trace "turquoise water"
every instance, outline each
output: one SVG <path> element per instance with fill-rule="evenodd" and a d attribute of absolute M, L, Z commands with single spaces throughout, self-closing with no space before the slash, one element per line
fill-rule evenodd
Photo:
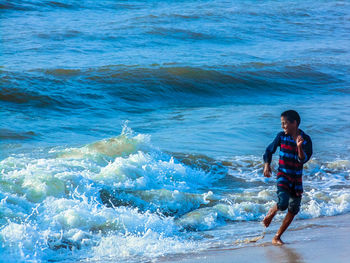
<path fill-rule="evenodd" d="M 350 135 L 350 95 L 349 91 L 350 49 L 350 3 L 345 1 L 49 1 L 0 1 L 1 17 L 0 120 L 0 257 L 11 262 L 82 261 L 88 260 L 128 262 L 153 260 L 215 247 L 233 247 L 245 245 L 234 241 L 257 236 L 262 230 L 259 223 L 275 200 L 275 179 L 265 179 L 262 174 L 262 153 L 280 129 L 280 112 L 289 109 L 296 109 L 302 117 L 301 127 L 314 141 L 314 155 L 304 170 L 304 198 L 298 220 L 350 213 Z M 112 207 L 103 203 L 100 196 L 101 188 L 113 194 L 115 201 Z"/>

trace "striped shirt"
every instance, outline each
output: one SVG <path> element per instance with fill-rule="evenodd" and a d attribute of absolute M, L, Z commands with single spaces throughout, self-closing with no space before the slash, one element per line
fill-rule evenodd
<path fill-rule="evenodd" d="M 299 128 L 300 134 L 304 140 L 302 146 L 305 156 L 304 160 L 300 160 L 297 150 L 297 145 L 295 141 L 291 135 L 287 135 L 283 132 L 278 133 L 278 134 L 272 143 L 267 147 L 264 155 L 263 156 L 264 162 L 270 164 L 272 160 L 272 156 L 276 151 L 278 146 L 280 147 L 279 160 L 279 166 L 277 176 L 277 186 L 282 187 L 286 189 L 291 192 L 295 192 L 296 195 L 299 196 L 303 193 L 302 176 L 303 164 L 307 162 L 310 158 L 312 154 L 312 142 L 310 137 L 301 130 Z"/>

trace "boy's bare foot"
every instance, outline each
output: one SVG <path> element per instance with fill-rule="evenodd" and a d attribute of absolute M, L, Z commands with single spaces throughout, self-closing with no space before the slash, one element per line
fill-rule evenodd
<path fill-rule="evenodd" d="M 267 228 L 270 224 L 273 218 L 273 215 L 269 214 L 267 215 L 266 215 L 264 219 L 262 221 L 263 225 Z"/>
<path fill-rule="evenodd" d="M 281 237 L 275 236 L 274 237 L 272 240 L 272 244 L 275 245 L 282 245 L 285 243 L 279 238 Z"/>

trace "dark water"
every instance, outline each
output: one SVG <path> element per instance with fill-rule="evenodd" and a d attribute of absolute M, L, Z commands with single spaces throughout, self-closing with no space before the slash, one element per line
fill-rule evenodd
<path fill-rule="evenodd" d="M 127 262 L 195 250 L 201 245 L 206 250 L 218 243 L 224 246 L 231 239 L 241 239 L 260 231 L 257 221 L 261 219 L 275 199 L 274 179 L 263 179 L 261 154 L 280 129 L 279 113 L 288 109 L 296 109 L 302 117 L 301 128 L 313 138 L 315 156 L 305 168 L 305 196 L 299 219 L 350 212 L 349 172 L 350 130 L 350 3 L 346 1 L 48 1 L 26 1 L 0 1 L 1 22 L 0 115 L 0 200 L 0 238 L 2 254 L 22 260 L 84 260 L 86 256 L 98 260 L 115 260 L 121 256 Z M 113 210 L 101 204 L 98 191 L 103 188 L 121 191 L 116 194 L 125 204 Z M 233 224 L 235 230 L 221 229 L 224 224 Z M 203 234 L 209 230 L 212 240 Z M 153 244 L 144 251 L 145 244 Z M 248 232 L 245 224 L 251 224 Z"/>

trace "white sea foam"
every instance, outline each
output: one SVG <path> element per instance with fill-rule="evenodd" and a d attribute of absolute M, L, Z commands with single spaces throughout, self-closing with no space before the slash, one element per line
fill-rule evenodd
<path fill-rule="evenodd" d="M 180 163 L 176 163 L 172 157 L 167 160 L 158 159 L 151 155 L 139 151 L 139 152 L 130 155 L 126 158 L 118 157 L 106 166 L 102 168 L 100 173 L 96 175 L 93 179 L 106 185 L 124 189 L 130 188 L 133 189 L 157 189 L 161 188 L 174 189 L 195 189 L 200 186 L 207 185 L 211 179 L 208 175 L 201 171 L 197 171 L 185 166 Z"/>
<path fill-rule="evenodd" d="M 329 192 L 312 189 L 304 194 L 304 198 L 299 217 L 304 218 L 316 218 L 322 216 L 331 216 L 350 212 L 350 188 L 344 189 L 339 191 Z"/>
<path fill-rule="evenodd" d="M 101 158 L 106 160 L 111 157 L 123 156 L 127 156 L 140 150 L 145 151 L 152 150 L 156 149 L 150 145 L 150 136 L 142 134 L 135 135 L 131 129 L 127 127 L 127 122 L 123 128 L 122 132 L 119 136 L 103 140 L 89 144 L 79 148 L 68 148 L 58 153 L 60 158 L 85 158 L 96 159 Z"/>
<path fill-rule="evenodd" d="M 134 261 L 148 261 L 155 258 L 171 254 L 180 254 L 185 252 L 183 251 L 198 251 L 198 246 L 194 241 L 187 240 L 181 237 L 170 238 L 149 229 L 145 232 L 137 235 L 130 234 L 126 235 L 116 235 L 103 237 L 97 246 L 93 247 L 94 255 L 92 260 L 101 260 L 106 261 L 110 260 L 115 261 L 132 261 L 135 256 L 139 259 Z M 203 246 L 199 250 L 203 250 L 207 247 Z"/>

